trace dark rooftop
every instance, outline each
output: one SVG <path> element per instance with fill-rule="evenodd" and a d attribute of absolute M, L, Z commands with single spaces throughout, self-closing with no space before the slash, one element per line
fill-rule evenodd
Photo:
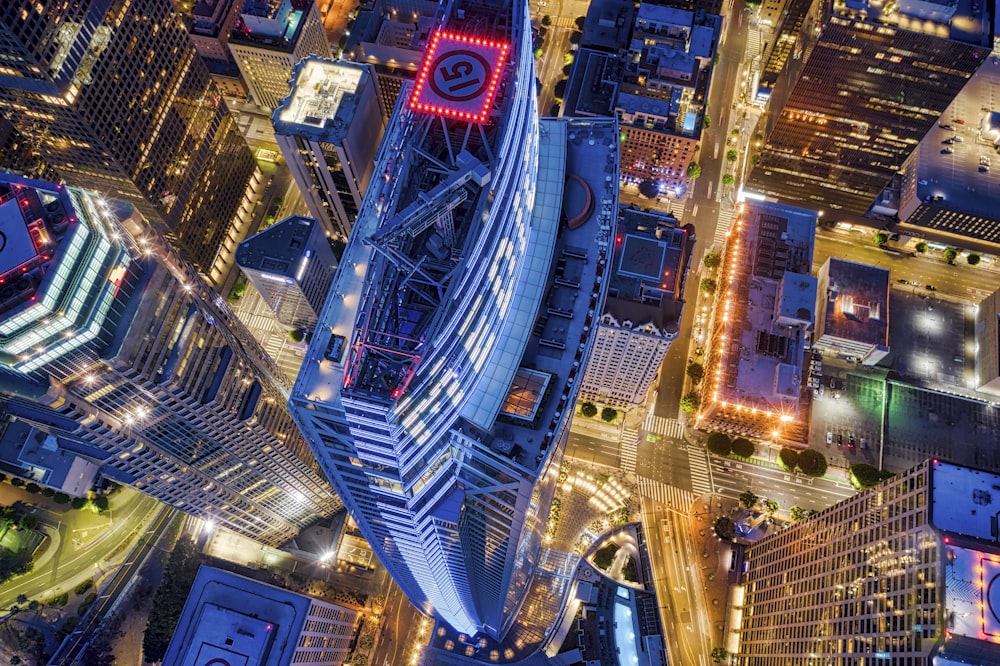
<path fill-rule="evenodd" d="M 817 338 L 827 335 L 874 345 L 888 346 L 888 320 L 889 271 L 879 267 L 831 257 L 821 270 L 820 276 L 829 275 L 825 293 L 821 292 L 820 298 L 826 298 L 825 317 L 818 322 Z"/>

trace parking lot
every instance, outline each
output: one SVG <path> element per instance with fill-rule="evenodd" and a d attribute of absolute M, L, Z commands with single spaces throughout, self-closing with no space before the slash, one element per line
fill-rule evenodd
<path fill-rule="evenodd" d="M 880 361 L 879 366 L 890 368 L 903 377 L 933 386 L 959 386 L 968 387 L 973 380 L 974 366 L 974 316 L 972 307 L 945 300 L 921 286 L 902 287 L 897 282 L 891 291 L 890 300 L 889 355 Z"/>
<path fill-rule="evenodd" d="M 857 366 L 829 359 L 824 359 L 824 390 L 821 398 L 816 395 L 813 404 L 811 446 L 824 453 L 832 464 L 839 466 L 848 466 L 861 462 L 878 464 L 878 446 L 881 438 L 882 404 L 884 389 L 884 372 L 864 370 Z M 863 438 L 865 442 L 865 447 L 860 443 Z M 851 436 L 855 441 L 851 447 Z"/>

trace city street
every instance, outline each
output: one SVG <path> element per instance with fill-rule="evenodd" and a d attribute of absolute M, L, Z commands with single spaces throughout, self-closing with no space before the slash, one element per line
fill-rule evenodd
<path fill-rule="evenodd" d="M 71 589 L 85 580 L 99 577 L 111 569 L 123 558 L 130 543 L 140 536 L 156 513 L 158 501 L 128 488 L 123 488 L 111 497 L 110 510 L 106 515 L 98 515 L 88 511 L 67 509 L 60 511 L 44 507 L 40 496 L 24 493 L 29 498 L 40 498 L 33 511 L 39 518 L 40 526 L 53 538 L 51 543 L 35 564 L 33 571 L 10 581 L 0 588 L 0 608 L 9 608 L 22 593 L 30 599 L 46 600 Z M 9 493 L 13 489 L 4 483 L 2 498 L 4 503 L 10 502 Z"/>

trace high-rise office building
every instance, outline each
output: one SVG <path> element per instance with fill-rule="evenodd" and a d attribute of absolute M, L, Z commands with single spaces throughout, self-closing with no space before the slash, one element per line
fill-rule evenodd
<path fill-rule="evenodd" d="M 974 0 L 970 3 L 928 3 L 921 0 L 903 0 L 889 4 L 864 0 L 790 0 L 766 52 L 757 97 L 769 105 L 760 130 L 767 137 L 744 188 L 788 202 L 863 215 L 875 206 L 887 211 L 898 207 L 898 183 L 887 190 L 907 158 L 991 51 L 993 34 L 992 2 Z"/>
<path fill-rule="evenodd" d="M 204 285 L 196 271 L 178 258 L 158 236 L 141 234 L 144 226 L 131 204 L 116 205 L 117 217 L 97 195 L 85 190 L 0 174 L 0 225 L 5 243 L 0 259 L 0 392 L 6 397 L 7 412 L 56 435 L 79 441 L 103 452 L 101 472 L 107 477 L 130 485 L 170 505 L 270 544 L 280 543 L 317 518 L 333 512 L 341 506 L 320 473 L 284 405 L 287 389 L 278 369 L 226 307 L 224 301 Z"/>
<path fill-rule="evenodd" d="M 36 148 L 39 155 L 69 183 L 129 201 L 215 285 L 224 282 L 232 268 L 234 251 L 252 223 L 252 201 L 260 176 L 252 156 L 188 36 L 186 27 L 169 1 L 54 3 L 13 0 L 0 4 L 0 39 L 3 53 L 0 71 L 0 111 Z"/>
<path fill-rule="evenodd" d="M 274 110 L 289 91 L 289 81 L 293 66 L 306 56 L 313 55 L 330 58 L 331 52 L 315 0 L 237 0 L 244 4 L 228 40 L 228 44 L 253 101 L 261 107 Z"/>
<path fill-rule="evenodd" d="M 693 244 L 687 229 L 681 227 L 673 214 L 628 207 L 619 212 L 605 308 L 597 326 L 593 350 L 587 362 L 580 393 L 581 399 L 588 399 L 627 409 L 643 404 L 671 344 L 678 336 L 683 304 L 683 287 Z"/>
<path fill-rule="evenodd" d="M 453 2 L 428 44 L 424 68 L 392 115 L 370 185 L 290 401 L 292 413 L 368 542 L 412 602 L 462 634 L 501 637 L 510 629 L 534 574 L 583 365 L 591 340 L 594 314 L 604 307 L 602 279 L 617 207 L 617 134 L 614 120 L 539 123 L 527 2 Z M 562 194 L 568 170 L 588 168 L 596 172 L 567 199 Z M 591 148 L 600 153 L 570 159 L 568 151 Z"/>
<path fill-rule="evenodd" d="M 1000 581 L 1000 548 L 997 541 L 997 517 L 1000 513 L 1000 475 L 935 460 L 928 461 L 753 544 L 747 551 L 746 572 L 736 600 L 731 648 L 737 664 L 763 666 L 797 664 L 891 664 L 916 666 L 1000 663 L 1000 606 L 993 585 Z"/>
<path fill-rule="evenodd" d="M 377 150 L 385 130 L 384 115 L 373 66 L 308 56 L 299 62 L 293 71 L 291 92 L 279 105 L 272 118 L 277 143 L 312 215 L 331 237 L 346 241 L 371 177 Z"/>
<path fill-rule="evenodd" d="M 329 290 L 336 266 L 336 260 L 328 240 L 316 220 L 298 215 L 290 217 L 259 232 L 241 243 L 235 257 L 240 268 L 271 308 L 279 322 L 291 328 L 311 330 L 315 325 Z"/>
<path fill-rule="evenodd" d="M 254 580 L 240 575 L 203 565 L 198 571 L 162 663 L 177 666 L 226 666 L 233 663 L 251 666 L 339 666 L 348 663 L 360 614 L 357 610 L 343 607 Z"/>

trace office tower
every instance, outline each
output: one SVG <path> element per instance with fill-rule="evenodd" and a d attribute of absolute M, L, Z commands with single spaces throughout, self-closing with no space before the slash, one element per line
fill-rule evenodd
<path fill-rule="evenodd" d="M 787 202 L 861 215 L 875 207 L 884 214 L 892 214 L 899 206 L 899 182 L 887 189 L 907 158 L 992 49 L 992 4 L 979 0 L 966 4 L 937 4 L 908 0 L 888 4 L 863 0 L 790 0 L 765 56 L 757 96 L 769 106 L 759 129 L 766 137 L 758 161 L 748 177 L 745 189 Z"/>
<path fill-rule="evenodd" d="M 193 268 L 182 262 L 158 236 L 142 235 L 144 224 L 130 204 L 121 203 L 117 219 L 98 195 L 85 190 L 0 174 L 0 223 L 6 242 L 0 274 L 0 394 L 7 396 L 7 412 L 57 436 L 65 435 L 104 452 L 101 471 L 106 477 L 130 485 L 170 505 L 270 544 L 279 544 L 318 517 L 330 514 L 340 507 L 312 460 L 283 403 L 287 389 L 278 370 L 215 293 L 206 288 Z"/>
<path fill-rule="evenodd" d="M 617 131 L 613 120 L 576 123 L 555 120 L 539 126 L 527 4 L 515 1 L 490 4 L 457 2 L 450 6 L 427 46 L 426 60 L 412 92 L 406 89 L 389 123 L 373 177 L 290 400 L 293 415 L 371 547 L 413 603 L 468 637 L 481 633 L 497 639 L 509 630 L 534 573 L 582 368 L 591 341 L 593 314 L 604 306 L 601 279 L 617 206 Z M 571 196 L 562 197 L 568 168 L 589 170 Z M 560 230 L 562 210 L 569 219 Z"/>
<path fill-rule="evenodd" d="M 249 91 L 250 98 L 261 107 L 274 110 L 289 91 L 289 80 L 294 65 L 308 55 L 332 57 L 315 0 L 236 0 L 244 3 L 242 9 L 228 40 L 228 44 Z"/>
<path fill-rule="evenodd" d="M 1000 288 L 978 303 L 975 313 L 975 326 L 976 384 L 979 391 L 1000 395 Z"/>
<path fill-rule="evenodd" d="M 747 563 L 734 638 L 735 664 L 760 666 L 820 663 L 865 663 L 910 664 L 916 666 L 1000 663 L 1000 626 L 993 586 L 1000 575 L 1000 548 L 997 543 L 996 517 L 1000 510 L 1000 474 L 930 460 L 753 544 L 747 551 Z"/>
<path fill-rule="evenodd" d="M 251 154 L 188 37 L 187 29 L 168 0 L 129 2 L 45 3 L 13 0 L 0 6 L 0 32 L 3 36 L 5 64 L 0 73 L 0 112 L 36 145 L 38 154 L 69 183 L 130 201 L 157 230 L 165 235 L 214 285 L 224 282 L 233 265 L 233 253 L 252 221 L 252 192 L 259 184 L 259 174 Z"/>
<path fill-rule="evenodd" d="M 346 240 L 349 234 L 371 176 L 378 147 L 385 130 L 385 114 L 378 91 L 373 66 L 308 56 L 299 62 L 293 71 L 291 92 L 279 105 L 272 118 L 277 143 L 312 215 L 331 238 Z"/>
<path fill-rule="evenodd" d="M 238 265 L 274 312 L 278 321 L 292 329 L 311 330 L 315 326 L 333 278 L 336 262 L 332 249 L 318 222 L 303 216 L 291 216 L 243 241 L 238 248 L 236 258 Z"/>
<path fill-rule="evenodd" d="M 346 663 L 352 651 L 352 641 L 360 615 L 358 611 L 290 591 L 233 573 L 203 565 L 198 570 L 162 663 L 180 666 L 243 664 L 258 666 L 291 666 L 296 663 L 308 666 L 339 666 Z"/>
<path fill-rule="evenodd" d="M 808 432 L 808 411 L 802 394 L 808 387 L 802 382 L 804 354 L 809 345 L 817 298 L 817 281 L 811 274 L 817 213 L 776 203 L 748 202 L 740 206 L 725 247 L 716 285 L 718 300 L 708 336 L 708 357 L 697 420 L 698 427 L 771 440 L 803 441 Z"/>
<path fill-rule="evenodd" d="M 694 240 L 670 213 L 627 207 L 620 210 L 604 312 L 599 319 L 592 352 L 588 359 L 579 397 L 627 409 L 643 405 L 670 344 L 678 337 L 683 304 L 683 289 Z"/>
<path fill-rule="evenodd" d="M 722 25 L 721 17 L 701 10 L 691 10 L 647 3 L 636 6 L 616 0 L 601 0 L 590 5 L 581 43 L 592 47 L 581 49 L 575 57 L 562 113 L 572 116 L 616 116 L 619 121 L 622 145 L 620 170 L 623 181 L 634 186 L 645 181 L 652 181 L 660 194 L 680 196 L 687 186 L 687 171 L 702 137 L 707 95 Z"/>
<path fill-rule="evenodd" d="M 888 354 L 889 307 L 890 279 L 888 270 L 881 267 L 830 257 L 817 273 L 817 300 L 815 312 L 814 348 L 847 357 L 871 367 Z"/>

